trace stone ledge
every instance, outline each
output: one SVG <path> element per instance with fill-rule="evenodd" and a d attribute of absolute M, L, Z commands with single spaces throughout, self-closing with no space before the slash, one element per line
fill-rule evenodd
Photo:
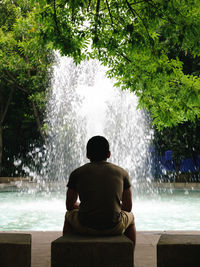
<path fill-rule="evenodd" d="M 25 181 L 30 182 L 32 181 L 32 178 L 30 177 L 0 177 L 0 183 L 5 183 L 3 184 L 8 183 L 21 181 Z"/>
<path fill-rule="evenodd" d="M 3 267 L 14 267 L 12 266 L 19 267 L 31 267 L 31 236 L 30 234 L 26 234 L 6 233 L 0 233 L 0 266 Z"/>
<path fill-rule="evenodd" d="M 157 247 L 157 267 L 196 267 L 200 266 L 200 236 L 196 235 L 183 235 L 177 234 L 179 235 L 162 234 L 158 242 Z"/>
<path fill-rule="evenodd" d="M 184 182 L 178 182 L 180 183 L 176 182 L 152 182 L 152 184 L 155 188 L 159 188 L 174 189 L 178 189 L 195 190 L 200 190 L 200 183 Z"/>
<path fill-rule="evenodd" d="M 51 267 L 63 267 L 67 264 L 68 267 L 76 266 L 77 267 L 113 267 L 133 267 L 133 244 L 129 239 L 124 236 L 112 236 L 100 237 L 86 236 L 74 235 L 70 234 L 59 238 L 52 242 L 51 247 Z"/>

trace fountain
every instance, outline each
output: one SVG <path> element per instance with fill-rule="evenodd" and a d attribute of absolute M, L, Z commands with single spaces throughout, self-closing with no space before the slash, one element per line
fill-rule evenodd
<path fill-rule="evenodd" d="M 88 139 L 95 135 L 103 135 L 109 140 L 111 148 L 111 161 L 122 166 L 129 171 L 133 182 L 145 180 L 150 177 L 150 165 L 148 161 L 149 157 L 148 151 L 153 132 L 150 128 L 146 119 L 144 111 L 137 109 L 138 102 L 136 96 L 128 91 L 122 91 L 118 88 L 113 88 L 114 81 L 109 80 L 105 78 L 105 69 L 95 60 L 84 62 L 78 66 L 74 65 L 72 59 L 62 57 L 58 57 L 58 64 L 54 66 L 54 75 L 52 89 L 49 102 L 47 109 L 47 121 L 49 126 L 48 159 L 48 164 L 51 175 L 47 179 L 66 180 L 72 170 L 85 162 L 85 145 Z"/>
<path fill-rule="evenodd" d="M 200 191 L 194 190 L 153 190 L 151 186 L 152 179 L 150 149 L 153 133 L 148 114 L 141 110 L 137 109 L 138 101 L 136 96 L 128 91 L 123 91 L 113 87 L 114 81 L 105 78 L 105 69 L 96 60 L 88 61 L 76 66 L 70 58 L 60 57 L 57 53 L 57 62 L 54 66 L 54 75 L 52 79 L 52 87 L 49 93 L 49 101 L 47 108 L 46 124 L 48 125 L 48 136 L 46 151 L 46 160 L 42 162 L 44 168 L 34 178 L 34 183 L 25 190 L 22 186 L 19 191 L 12 192 L 0 192 L 1 205 L 0 210 L 0 231 L 5 230 L 61 230 L 64 221 L 66 184 L 70 173 L 73 169 L 87 162 L 85 155 L 85 146 L 88 139 L 94 135 L 103 135 L 109 140 L 112 154 L 110 161 L 127 169 L 130 174 L 133 187 L 133 210 L 136 220 L 136 226 L 138 230 L 198 230 L 200 226 L 200 215 L 198 211 L 198 199 L 200 195 Z M 42 156 L 40 150 L 35 147 L 34 152 L 40 159 Z"/>

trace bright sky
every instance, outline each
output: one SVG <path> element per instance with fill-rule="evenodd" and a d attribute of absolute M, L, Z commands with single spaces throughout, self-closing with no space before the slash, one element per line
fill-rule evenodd
<path fill-rule="evenodd" d="M 77 88 L 77 92 L 82 96 L 84 97 L 83 107 L 82 108 L 80 112 L 88 118 L 88 135 L 90 136 L 99 134 L 103 134 L 103 125 L 105 117 L 106 106 L 106 102 L 112 99 L 114 92 L 113 84 L 111 80 L 105 77 L 104 73 L 102 72 L 98 73 L 95 82 L 94 86 L 92 86 L 82 85 Z"/>

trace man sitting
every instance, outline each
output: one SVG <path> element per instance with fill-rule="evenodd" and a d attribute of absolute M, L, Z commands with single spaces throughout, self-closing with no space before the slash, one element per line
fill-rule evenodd
<path fill-rule="evenodd" d="M 87 157 L 90 161 L 90 162 L 78 168 L 71 173 L 67 186 L 66 207 L 67 209 L 63 231 L 63 235 L 64 235 L 72 231 L 76 233 L 90 235 L 119 235 L 124 234 L 133 241 L 133 245 L 135 248 L 136 236 L 136 231 L 134 221 L 134 217 L 131 211 L 132 209 L 132 196 L 130 179 L 128 173 L 122 168 L 107 161 L 111 154 L 109 148 L 109 143 L 103 136 L 94 136 L 87 142 Z M 79 196 L 80 202 L 80 206 L 77 200 Z"/>

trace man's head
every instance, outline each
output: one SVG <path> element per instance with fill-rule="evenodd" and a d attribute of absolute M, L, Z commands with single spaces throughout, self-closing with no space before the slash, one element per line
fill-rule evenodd
<path fill-rule="evenodd" d="M 101 161 L 105 160 L 110 157 L 109 144 L 107 140 L 107 139 L 102 136 L 95 136 L 88 140 L 86 150 L 87 148 L 87 156 L 90 160 L 91 161 Z"/>

